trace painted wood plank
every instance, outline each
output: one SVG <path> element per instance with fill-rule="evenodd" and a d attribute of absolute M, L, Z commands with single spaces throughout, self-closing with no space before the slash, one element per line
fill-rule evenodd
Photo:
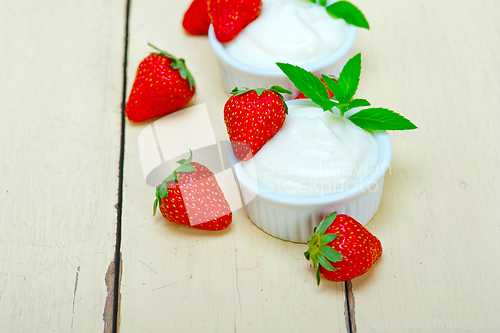
<path fill-rule="evenodd" d="M 154 200 L 154 188 L 148 186 L 143 177 L 138 149 L 138 136 L 152 121 L 139 124 L 127 122 L 125 156 L 122 248 L 123 266 L 121 291 L 120 332 L 155 332 L 168 330 L 179 332 L 284 332 L 303 332 L 316 329 L 335 332 L 346 332 L 344 312 L 344 292 L 341 284 L 323 284 L 318 288 L 315 283 L 314 272 L 302 256 L 307 246 L 282 241 L 269 236 L 253 225 L 242 209 L 235 212 L 232 226 L 223 232 L 216 234 L 178 226 L 166 221 L 160 216 L 152 217 L 152 204 Z M 197 81 L 198 89 L 196 100 L 189 105 L 206 104 L 216 140 L 227 140 L 222 111 L 228 97 L 222 86 L 215 56 L 212 52 L 206 37 L 187 36 L 182 30 L 181 21 L 189 1 L 150 1 L 132 2 L 130 22 L 127 92 L 130 92 L 137 66 L 148 53 L 147 41 L 184 59 Z"/>
<path fill-rule="evenodd" d="M 110 322 L 104 322 L 105 302 L 111 291 L 105 281 L 107 270 L 114 258 L 119 150 L 124 47 L 125 1 L 44 2 L 36 1 L 15 1 L 0 4 L 0 145 L 0 332 L 99 332 L 111 330 Z"/>
<path fill-rule="evenodd" d="M 366 227 L 382 240 L 384 253 L 380 261 L 370 273 L 352 281 L 355 301 L 355 316 L 358 332 L 391 332 L 417 328 L 411 331 L 427 331 L 431 328 L 440 332 L 466 327 L 473 328 L 474 322 L 491 324 L 491 331 L 498 331 L 500 318 L 499 286 L 500 272 L 498 259 L 500 230 L 498 220 L 500 193 L 500 178 L 497 171 L 500 159 L 498 126 L 500 122 L 499 72 L 500 38 L 500 4 L 496 1 L 408 1 L 384 0 L 376 2 L 361 0 L 356 3 L 363 9 L 371 24 L 371 32 L 360 31 L 357 47 L 363 54 L 363 70 L 359 95 L 367 98 L 375 105 L 387 106 L 406 115 L 419 126 L 419 130 L 405 133 L 391 133 L 394 151 L 390 174 L 386 176 L 382 204 L 378 213 Z M 382 329 L 385 321 L 389 328 Z"/>

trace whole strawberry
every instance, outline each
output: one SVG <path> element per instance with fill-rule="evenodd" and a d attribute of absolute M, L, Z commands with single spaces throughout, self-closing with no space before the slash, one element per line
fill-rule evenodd
<path fill-rule="evenodd" d="M 130 121 L 138 122 L 172 113 L 186 105 L 192 98 L 195 92 L 195 82 L 192 76 L 186 67 L 183 59 L 178 59 L 164 51 L 161 50 L 150 44 L 147 44 L 160 52 L 151 54 L 140 63 L 129 99 L 126 105 L 125 112 Z"/>
<path fill-rule="evenodd" d="M 226 229 L 232 223 L 232 213 L 229 205 L 212 172 L 207 168 L 201 164 L 192 161 L 192 152 L 189 158 L 176 161 L 181 165 L 157 187 L 156 193 L 156 197 L 153 208 L 153 215 L 155 215 L 158 204 L 163 217 L 171 222 L 199 229 L 214 231 Z"/>
<path fill-rule="evenodd" d="M 285 120 L 288 108 L 281 93 L 291 94 L 291 92 L 279 86 L 273 86 L 268 89 L 260 88 L 239 90 L 236 88 L 231 92 L 233 95 L 226 103 L 224 109 L 224 119 L 235 157 L 243 161 L 248 160 L 260 150 L 268 140 L 272 138 L 278 131 L 282 127 Z"/>
<path fill-rule="evenodd" d="M 208 34 L 209 27 L 211 23 L 210 17 L 208 13 L 207 0 L 194 0 L 186 12 L 183 19 L 182 25 L 186 32 L 192 35 L 204 35 Z"/>
<path fill-rule="evenodd" d="M 334 95 L 330 90 L 323 79 L 321 79 L 321 81 L 326 88 L 330 99 L 334 97 Z M 307 99 L 310 97 L 308 97 L 304 94 L 301 91 L 300 94 L 294 99 Z M 338 83 L 338 79 L 336 77 L 332 76 L 330 76 L 334 82 Z"/>
<path fill-rule="evenodd" d="M 232 41 L 245 27 L 256 19 L 260 14 L 262 6 L 262 0 L 208 0 L 208 10 L 217 40 L 222 43 L 226 43 Z"/>
<path fill-rule="evenodd" d="M 382 249 L 380 241 L 374 236 L 363 226 L 352 218 L 346 215 L 338 215 L 334 212 L 322 220 L 311 236 L 309 243 L 309 251 L 304 253 L 307 260 L 312 260 L 316 273 L 318 286 L 320 282 L 320 273 L 327 279 L 333 281 L 347 281 L 363 274 L 367 272 L 380 257 L 382 254 Z"/>

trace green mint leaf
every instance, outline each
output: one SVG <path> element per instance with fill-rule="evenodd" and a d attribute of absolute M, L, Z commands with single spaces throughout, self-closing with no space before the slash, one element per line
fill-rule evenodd
<path fill-rule="evenodd" d="M 330 110 L 334 105 L 332 101 L 329 98 L 328 92 L 321 80 L 312 73 L 298 66 L 285 63 L 277 63 L 278 66 L 292 82 L 295 86 L 298 89 L 308 97 L 315 103 L 322 107 L 324 111 Z"/>
<path fill-rule="evenodd" d="M 347 1 L 338 1 L 325 8 L 332 17 L 337 18 L 344 19 L 346 23 L 362 28 L 370 29 L 369 24 L 363 14 L 356 6 L 351 3 Z"/>
<path fill-rule="evenodd" d="M 329 271 L 334 271 L 336 270 L 325 257 L 324 255 L 320 254 L 318 258 L 319 262 L 319 263 L 321 266 Z"/>
<path fill-rule="evenodd" d="M 326 6 L 327 2 L 327 0 L 319 0 L 319 4 L 322 6 Z"/>
<path fill-rule="evenodd" d="M 349 103 L 354 96 L 357 90 L 359 83 L 361 71 L 361 52 L 352 57 L 343 68 L 339 76 L 339 85 L 344 94 L 339 102 L 344 103 Z"/>
<path fill-rule="evenodd" d="M 366 100 L 364 99 L 353 99 L 349 104 L 347 110 L 350 110 L 354 108 L 360 107 L 364 107 L 372 105 Z"/>
<path fill-rule="evenodd" d="M 391 110 L 383 108 L 370 108 L 366 109 L 363 109 L 347 118 L 361 128 L 367 130 L 367 129 L 376 130 L 409 130 L 418 128 L 412 122 L 401 115 Z"/>
<path fill-rule="evenodd" d="M 322 246 L 320 249 L 326 258 L 332 262 L 337 262 L 342 260 L 342 254 L 332 248 L 328 246 Z"/>
<path fill-rule="evenodd" d="M 334 98 L 340 102 L 345 104 L 344 99 L 344 93 L 339 84 L 336 82 L 330 77 L 323 74 L 322 77 L 329 90 L 334 94 Z"/>
<path fill-rule="evenodd" d="M 348 109 L 348 104 L 340 104 L 338 105 L 337 106 L 337 107 L 340 113 L 340 116 L 343 117 L 345 113 Z"/>

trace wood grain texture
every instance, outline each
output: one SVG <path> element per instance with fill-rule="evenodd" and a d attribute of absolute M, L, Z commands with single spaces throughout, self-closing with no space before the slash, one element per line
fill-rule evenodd
<path fill-rule="evenodd" d="M 344 292 L 341 284 L 323 284 L 318 288 L 315 283 L 314 272 L 304 258 L 305 246 L 282 241 L 268 235 L 254 226 L 241 209 L 235 212 L 232 226 L 225 231 L 216 234 L 174 225 L 160 216 L 152 217 L 152 204 L 154 200 L 154 188 L 148 186 L 143 177 L 139 156 L 137 139 L 140 133 L 150 122 L 135 124 L 127 122 L 125 155 L 122 254 L 123 263 L 120 316 L 120 332 L 286 332 L 303 332 L 320 329 L 324 331 L 345 332 L 344 305 Z M 177 56 L 183 58 L 197 81 L 197 98 L 191 105 L 206 103 L 216 140 L 227 140 L 222 109 L 228 97 L 222 86 L 216 60 L 206 37 L 187 36 L 182 30 L 181 21 L 190 1 L 132 1 L 129 35 L 128 93 L 130 91 L 138 64 L 149 52 L 147 41 Z"/>
<path fill-rule="evenodd" d="M 499 220 L 500 180 L 498 170 L 500 159 L 499 142 L 500 76 L 500 3 L 496 1 L 406 1 L 388 0 L 376 1 L 360 0 L 356 3 L 363 9 L 371 24 L 371 32 L 361 31 L 355 47 L 363 54 L 363 70 L 359 95 L 378 105 L 389 107 L 407 116 L 419 126 L 419 130 L 403 133 L 391 133 L 394 151 L 390 173 L 386 176 L 381 208 L 367 228 L 382 240 L 384 253 L 379 263 L 366 275 L 353 281 L 357 332 L 392 332 L 420 324 L 416 331 L 446 331 L 446 320 L 451 328 L 458 321 L 472 329 L 475 321 L 500 321 L 500 289 L 499 246 L 500 228 Z M 379 329 L 385 322 L 395 321 L 391 329 Z"/>
<path fill-rule="evenodd" d="M 125 6 L 123 1 L 46 2 L 34 1 L 4 2 L 0 3 L 0 131 L 2 135 L 0 142 L 0 332 L 102 332 L 104 328 L 103 314 L 107 293 L 105 281 L 106 272 L 114 257 L 118 171 L 124 42 Z"/>

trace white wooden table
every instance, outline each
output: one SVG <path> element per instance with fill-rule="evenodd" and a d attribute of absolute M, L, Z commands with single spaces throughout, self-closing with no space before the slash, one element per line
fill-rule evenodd
<path fill-rule="evenodd" d="M 160 216 L 150 216 L 155 191 L 144 182 L 136 138 L 149 122 L 134 125 L 123 118 L 122 109 L 132 85 L 138 63 L 148 54 L 147 41 L 184 58 L 197 81 L 198 93 L 192 105 L 206 103 L 217 140 L 228 140 L 221 110 L 228 97 L 222 87 L 215 58 L 206 37 L 186 36 L 180 24 L 189 1 L 40 1 L 0 2 L 0 250 L 0 332 L 189 332 L 350 332 L 445 331 L 466 328 L 500 332 L 499 242 L 500 158 L 500 2 L 496 0 L 377 1 L 355 0 L 371 23 L 371 31 L 360 30 L 353 51 L 363 53 L 363 70 L 359 96 L 402 113 L 419 126 L 417 131 L 391 134 L 394 152 L 380 209 L 367 228 L 381 240 L 385 254 L 369 273 L 346 284 L 324 282 L 317 288 L 313 271 L 303 257 L 306 245 L 279 241 L 256 228 L 241 209 L 235 212 L 233 226 L 217 235 L 168 223 Z"/>

